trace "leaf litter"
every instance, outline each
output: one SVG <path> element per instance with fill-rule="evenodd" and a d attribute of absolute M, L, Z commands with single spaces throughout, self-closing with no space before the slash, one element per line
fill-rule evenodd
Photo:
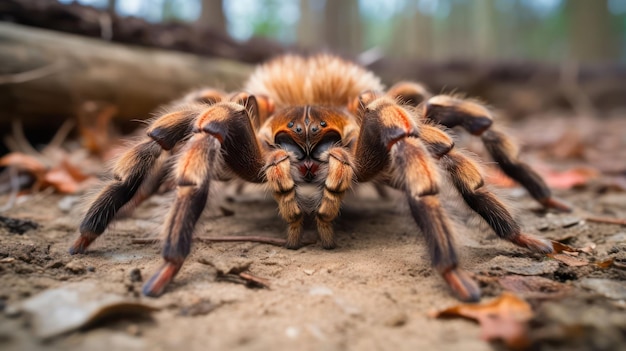
<path fill-rule="evenodd" d="M 534 316 L 530 305 L 524 300 L 509 292 L 504 292 L 502 295 L 488 302 L 477 304 L 460 304 L 443 310 L 431 312 L 430 316 L 436 318 L 466 318 L 478 322 L 481 326 L 481 338 L 488 341 L 503 340 L 507 347 L 518 350 L 528 348 L 530 341 L 528 334 L 528 321 Z"/>

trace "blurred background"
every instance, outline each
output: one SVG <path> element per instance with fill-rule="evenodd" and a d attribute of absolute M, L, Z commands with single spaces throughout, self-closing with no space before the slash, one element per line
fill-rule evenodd
<path fill-rule="evenodd" d="M 270 38 L 286 45 L 309 49 L 323 49 L 354 55 L 376 48 L 385 56 L 431 60 L 463 59 L 488 60 L 521 60 L 597 62 L 626 62 L 626 0 L 392 0 L 388 1 L 362 0 L 327 1 L 321 0 L 79 0 L 78 3 L 108 10 L 120 16 L 135 16 L 151 22 L 173 22 L 194 23 L 227 33 L 237 40 L 247 40 L 255 36 Z M 59 0 L 67 5 L 74 0 Z"/>
<path fill-rule="evenodd" d="M 239 90 L 255 65 L 286 52 L 309 54 L 332 51 L 377 73 L 388 86 L 400 80 L 420 81 L 434 93 L 453 93 L 479 99 L 495 110 L 500 125 L 508 125 L 529 156 L 537 149 L 537 158 L 557 158 L 564 161 L 593 164 L 593 173 L 618 174 L 626 185 L 626 0 L 239 0 L 1 0 L 0 5 L 0 127 L 4 132 L 0 154 L 38 150 L 63 140 L 78 140 L 80 147 L 104 159 L 121 136 L 142 128 L 157 108 L 197 88 L 209 86 L 227 90 Z"/>

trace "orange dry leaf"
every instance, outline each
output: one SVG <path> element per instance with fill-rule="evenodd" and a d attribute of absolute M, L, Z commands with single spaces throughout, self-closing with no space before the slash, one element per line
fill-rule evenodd
<path fill-rule="evenodd" d="M 603 268 L 604 269 L 613 266 L 615 260 L 613 257 L 604 261 L 598 262 L 596 264 L 599 268 Z"/>
<path fill-rule="evenodd" d="M 481 337 L 486 340 L 503 340 L 508 347 L 514 349 L 523 349 L 529 346 L 528 330 L 527 323 L 533 316 L 531 308 L 527 302 L 513 294 L 505 292 L 499 297 L 487 303 L 479 304 L 462 304 L 437 312 L 431 313 L 431 317 L 440 318 L 452 318 L 459 317 L 466 318 L 477 321 L 482 326 L 482 333 Z"/>
<path fill-rule="evenodd" d="M 90 178 L 64 159 L 57 167 L 48 168 L 45 164 L 35 157 L 19 153 L 10 153 L 0 159 L 0 166 L 9 166 L 14 167 L 21 171 L 30 173 L 35 177 L 35 182 L 34 189 L 43 189 L 51 187 L 57 192 L 68 194 L 74 193 L 80 190 L 80 183 Z"/>
<path fill-rule="evenodd" d="M 557 253 L 559 254 L 548 254 L 548 256 L 554 259 L 564 263 L 568 266 L 578 267 L 581 266 L 585 266 L 589 264 L 589 261 L 571 256 L 572 255 L 563 254 Z"/>
<path fill-rule="evenodd" d="M 556 171 L 541 165 L 537 165 L 534 167 L 550 187 L 561 189 L 570 189 L 577 186 L 585 185 L 591 180 L 599 176 L 599 172 L 593 168 L 585 167 L 580 167 L 574 168 L 564 171 Z M 502 187 L 509 188 L 519 186 L 516 182 L 510 178 L 499 169 L 494 167 L 488 167 L 486 170 L 486 180 L 489 184 L 493 184 Z"/>
<path fill-rule="evenodd" d="M 552 244 L 554 252 L 553 254 L 557 254 L 564 253 L 572 256 L 576 256 L 579 252 L 587 253 L 591 253 L 595 249 L 596 245 L 593 243 L 588 243 L 586 247 L 580 248 L 574 248 L 568 245 L 552 240 Z"/>
<path fill-rule="evenodd" d="M 564 189 L 570 189 L 576 186 L 585 185 L 591 180 L 599 176 L 599 172 L 597 170 L 587 167 L 577 167 L 562 172 L 549 170 L 539 171 L 542 176 L 548 185 L 553 188 Z"/>
<path fill-rule="evenodd" d="M 117 113 L 117 107 L 111 105 L 98 103 L 93 101 L 86 101 L 81 108 L 81 112 L 78 116 L 78 130 L 81 136 L 83 146 L 91 153 L 95 155 L 102 155 L 110 148 L 111 144 L 110 126 L 112 119 Z"/>
<path fill-rule="evenodd" d="M 21 171 L 29 172 L 37 177 L 38 175 L 42 175 L 46 172 L 47 168 L 42 162 L 35 157 L 24 154 L 22 153 L 14 152 L 6 155 L 0 159 L 0 165 L 5 167 L 10 166 L 14 167 Z"/>

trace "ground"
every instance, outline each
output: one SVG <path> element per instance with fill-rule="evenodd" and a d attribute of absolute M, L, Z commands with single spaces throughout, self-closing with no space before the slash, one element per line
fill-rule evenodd
<path fill-rule="evenodd" d="M 429 317 L 429 312 L 458 304 L 441 277 L 431 269 L 425 245 L 400 194 L 391 192 L 389 199 L 380 199 L 369 186 L 360 187 L 349 197 L 336 224 L 338 249 L 324 250 L 316 243 L 294 251 L 258 242 L 220 243 L 195 242 L 191 255 L 167 293 L 158 299 L 141 297 L 140 287 L 161 263 L 158 243 L 145 243 L 143 239 L 156 237 L 172 195 L 159 195 L 148 200 L 131 217 L 121 220 L 93 244 L 86 255 L 69 256 L 68 249 L 77 235 L 77 225 L 84 210 L 80 197 L 38 193 L 1 214 L 11 218 L 28 219 L 40 225 L 21 234 L 0 224 L 0 317 L 0 349 L 5 350 L 101 350 L 124 349 L 135 350 L 203 349 L 225 350 L 490 350 L 501 346 L 481 340 L 480 325 L 461 319 L 440 320 Z M 526 299 L 535 311 L 528 335 L 539 349 L 622 350 L 626 348 L 626 269 L 626 229 L 618 225 L 593 223 L 584 219 L 589 213 L 619 218 L 626 218 L 626 193 L 586 187 L 560 191 L 556 195 L 577 207 L 575 213 L 563 214 L 544 211 L 519 188 L 496 190 L 513 206 L 525 232 L 557 240 L 578 248 L 593 247 L 593 251 L 563 261 L 528 252 L 498 238 L 482 223 L 468 214 L 459 200 L 446 192 L 443 197 L 455 220 L 462 262 L 482 285 L 484 301 L 509 290 Z M 19 311 L 23 302 L 52 288 L 83 287 L 96 297 L 100 291 L 158 308 L 147 317 L 118 316 L 50 337 L 38 337 L 28 313 Z M 248 186 L 241 195 L 232 196 L 232 185 L 212 195 L 214 206 L 204 214 L 197 232 L 198 237 L 249 235 L 283 238 L 284 227 L 273 200 L 261 190 Z M 269 288 L 250 287 L 217 274 L 233 267 L 268 281 Z M 305 232 L 308 237 L 315 236 L 311 224 Z M 0 202 L 6 203 L 8 196 L 0 196 Z"/>

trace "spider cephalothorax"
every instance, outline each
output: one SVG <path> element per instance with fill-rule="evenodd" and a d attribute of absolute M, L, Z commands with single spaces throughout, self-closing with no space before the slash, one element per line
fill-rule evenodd
<path fill-rule="evenodd" d="M 256 183 L 266 183 L 276 199 L 280 214 L 288 224 L 286 246 L 294 250 L 300 246 L 304 212 L 314 214 L 321 244 L 325 248 L 336 247 L 332 222 L 337 217 L 344 194 L 353 184 L 373 181 L 405 192 L 412 217 L 427 240 L 433 264 L 460 299 L 478 300 L 481 292 L 468 274 L 459 267 L 450 222 L 437 197 L 440 184 L 439 170 L 443 170 L 468 206 L 485 220 L 499 237 L 537 252 L 552 252 L 551 242 L 521 232 L 520 227 L 503 204 L 483 186 L 483 179 L 477 164 L 454 147 L 453 139 L 443 129 L 459 126 L 482 139 L 486 149 L 506 174 L 519 182 L 544 206 L 564 210 L 569 208 L 551 197 L 550 190 L 536 173 L 517 158 L 517 149 L 505 134 L 492 128 L 491 112 L 479 103 L 444 95 L 431 96 L 420 84 L 406 82 L 398 83 L 386 91 L 376 76 L 357 65 L 330 55 L 319 55 L 314 57 L 283 56 L 261 66 L 252 74 L 243 92 L 228 94 L 208 89 L 189 94 L 152 122 L 147 132 L 148 137 L 125 153 L 113 169 L 114 178 L 100 193 L 90 207 L 80 227 L 80 236 L 70 249 L 70 254 L 81 253 L 104 231 L 120 211 L 127 212 L 157 189 L 167 173 L 173 178 L 177 187 L 176 197 L 164 226 L 163 266 L 144 286 L 144 295 L 159 296 L 179 270 L 190 251 L 194 227 L 207 201 L 212 181 L 235 179 Z M 300 190 L 305 185 L 315 186 L 314 201 L 310 201 Z M 175 162 L 163 162 L 173 154 Z"/>

